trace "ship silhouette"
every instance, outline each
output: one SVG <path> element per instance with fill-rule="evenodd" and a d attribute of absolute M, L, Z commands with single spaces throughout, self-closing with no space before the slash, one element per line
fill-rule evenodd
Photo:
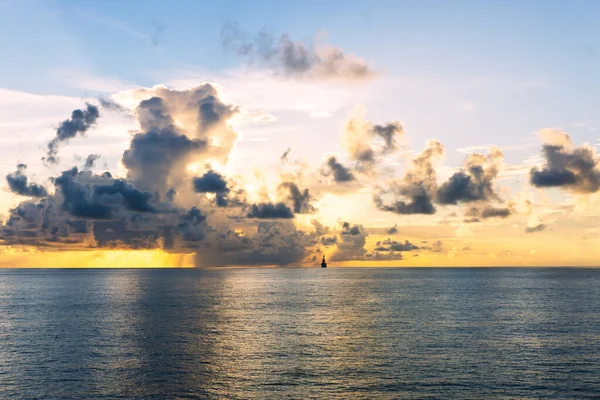
<path fill-rule="evenodd" d="M 322 268 L 327 268 L 327 264 L 325 260 L 325 256 L 324 255 L 322 260 L 321 267 Z"/>

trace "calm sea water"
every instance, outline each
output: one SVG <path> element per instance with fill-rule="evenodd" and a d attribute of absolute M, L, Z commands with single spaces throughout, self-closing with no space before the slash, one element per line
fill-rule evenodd
<path fill-rule="evenodd" d="M 0 399 L 99 399 L 110 398 L 177 399 L 291 399 L 494 398 L 600 398 L 600 269 L 237 269 L 228 270 L 0 270 Z"/>

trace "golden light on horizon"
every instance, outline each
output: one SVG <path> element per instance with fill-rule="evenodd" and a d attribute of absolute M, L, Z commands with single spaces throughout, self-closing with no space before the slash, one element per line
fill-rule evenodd
<path fill-rule="evenodd" d="M 145 250 L 95 250 L 75 251 L 71 250 L 63 251 L 41 251 L 31 248 L 24 248 L 17 251 L 4 252 L 0 267 L 7 268 L 190 268 L 194 267 L 194 254 L 188 253 L 168 253 L 161 249 Z"/>

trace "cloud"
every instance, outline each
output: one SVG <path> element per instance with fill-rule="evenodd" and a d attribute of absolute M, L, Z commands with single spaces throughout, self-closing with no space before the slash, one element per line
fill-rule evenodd
<path fill-rule="evenodd" d="M 354 181 L 355 177 L 348 167 L 346 167 L 337 161 L 336 157 L 332 156 L 328 158 L 326 164 L 326 168 L 321 172 L 325 176 L 332 176 L 334 181 L 338 183 L 349 182 Z"/>
<path fill-rule="evenodd" d="M 125 94 L 141 100 L 135 111 L 140 130 L 133 138 L 128 149 L 124 152 L 122 161 L 128 172 L 128 178 L 143 188 L 164 194 L 171 188 L 177 189 L 188 184 L 189 178 L 186 166 L 193 162 L 199 163 L 213 160 L 225 164 L 237 138 L 237 134 L 230 125 L 230 120 L 238 111 L 237 107 L 226 104 L 220 100 L 218 90 L 212 84 L 204 84 L 187 90 L 175 90 L 160 86 L 149 89 L 136 89 Z"/>
<path fill-rule="evenodd" d="M 128 182 L 121 179 L 114 179 L 106 175 L 100 176 L 92 174 L 88 171 L 80 171 L 75 167 L 69 170 L 62 172 L 61 176 L 54 179 L 54 183 L 58 192 L 62 195 L 62 206 L 65 211 L 75 217 L 94 219 L 111 219 L 120 207 L 130 211 L 141 212 L 156 212 L 156 208 L 151 205 L 153 194 L 138 189 Z"/>
<path fill-rule="evenodd" d="M 349 152 L 351 160 L 356 162 L 356 169 L 361 172 L 371 172 L 378 162 L 378 157 L 392 153 L 398 149 L 398 139 L 404 132 L 402 125 L 398 122 L 390 122 L 383 125 L 373 124 L 365 119 L 365 111 L 361 106 L 353 111 L 353 115 L 346 123 L 342 139 L 343 145 Z"/>
<path fill-rule="evenodd" d="M 511 215 L 513 211 L 512 207 L 494 207 L 489 205 L 485 205 L 481 207 L 471 207 L 465 212 L 465 216 L 468 217 L 467 222 L 478 222 L 479 218 L 487 219 L 490 218 L 506 218 Z"/>
<path fill-rule="evenodd" d="M 530 183 L 534 186 L 543 188 L 548 187 L 561 187 L 576 193 L 585 194 L 597 192 L 600 187 L 600 176 L 599 159 L 595 148 L 589 145 L 585 145 L 581 147 L 574 147 L 568 134 L 558 130 L 546 129 L 541 131 L 540 135 L 544 141 L 543 152 L 545 162 L 542 167 L 533 167 L 530 171 Z"/>
<path fill-rule="evenodd" d="M 308 254 L 307 247 L 310 238 L 303 232 L 298 230 L 291 221 L 261 221 L 254 227 L 255 231 L 247 235 L 235 231 L 217 232 L 210 233 L 204 241 L 198 243 L 196 258 L 196 265 L 201 267 L 210 266 L 245 265 L 257 265 L 261 266 L 274 265 L 284 266 L 302 262 Z"/>
<path fill-rule="evenodd" d="M 374 250 L 378 252 L 399 252 L 410 251 L 419 249 L 419 247 L 407 240 L 403 244 L 402 242 L 394 241 L 389 238 L 383 241 L 378 241 Z"/>
<path fill-rule="evenodd" d="M 373 197 L 375 205 L 381 210 L 391 212 L 398 214 L 423 214 L 430 215 L 435 213 L 436 209 L 432 202 L 436 187 L 436 173 L 433 164 L 434 160 L 439 159 L 444 153 L 444 148 L 442 144 L 437 141 L 429 141 L 425 149 L 417 156 L 412 161 L 409 169 L 400 182 L 395 181 L 391 182 L 388 189 L 380 189 Z M 384 197 L 391 197 L 391 202 L 386 202 Z"/>
<path fill-rule="evenodd" d="M 462 169 L 451 176 L 448 181 L 443 183 L 437 190 L 436 199 L 440 204 L 456 204 L 460 202 L 487 201 L 498 200 L 499 196 L 494 189 L 494 181 L 497 177 L 499 172 L 499 167 L 503 160 L 503 156 L 501 152 L 498 148 L 492 147 L 489 151 L 487 155 L 476 153 L 470 154 L 465 161 Z"/>
<path fill-rule="evenodd" d="M 237 55 L 246 59 L 251 63 L 269 68 L 276 74 L 295 78 L 363 80 L 373 78 L 376 74 L 364 59 L 352 54 L 346 53 L 342 48 L 315 43 L 313 40 L 307 43 L 291 40 L 288 35 L 283 33 L 278 39 L 263 30 L 255 35 L 250 35 L 241 31 L 236 24 L 226 24 L 222 29 L 221 34 L 222 44 L 226 50 L 234 51 Z"/>
<path fill-rule="evenodd" d="M 546 226 L 545 224 L 541 223 L 540 224 L 532 226 L 527 226 L 525 230 L 526 233 L 530 233 L 539 232 L 545 230 Z"/>
<path fill-rule="evenodd" d="M 217 173 L 212 170 L 208 170 L 202 177 L 194 177 L 193 179 L 194 191 L 198 193 L 218 193 L 222 194 L 227 193 L 231 190 L 227 187 L 227 183 L 223 176 Z"/>
<path fill-rule="evenodd" d="M 83 169 L 86 170 L 88 170 L 94 168 L 96 161 L 102 157 L 98 154 L 91 154 L 86 158 Z"/>
<path fill-rule="evenodd" d="M 292 220 L 294 213 L 286 203 L 260 203 L 249 206 L 243 198 L 244 190 L 234 188 L 236 183 L 210 169 L 194 180 L 187 168 L 190 164 L 206 165 L 210 162 L 225 164 L 238 136 L 229 123 L 238 108 L 221 102 L 219 90 L 208 84 L 185 90 L 177 91 L 160 86 L 148 89 L 137 89 L 114 95 L 119 104 L 131 104 L 139 126 L 121 160 L 127 171 L 127 178 L 115 178 L 109 173 L 96 174 L 90 170 L 98 155 L 90 155 L 83 170 L 74 167 L 51 179 L 55 187 L 54 193 L 38 201 L 26 200 L 10 210 L 4 225 L 0 225 L 0 239 L 7 245 L 20 244 L 56 249 L 163 249 L 170 252 L 196 252 L 197 265 L 252 265 L 301 263 L 311 255 L 311 249 L 319 243 L 320 234 L 304 232 L 296 228 Z M 282 186 L 288 195 L 286 199 L 301 213 L 314 210 L 309 192 L 289 183 Z M 34 192 L 21 167 L 11 177 L 15 190 Z M 216 195 L 214 203 L 210 197 L 191 196 L 196 191 Z M 258 221 L 254 219 L 277 219 L 277 221 Z"/>
<path fill-rule="evenodd" d="M 128 112 L 128 109 L 116 102 L 110 99 L 105 98 L 103 97 L 99 97 L 98 100 L 100 104 L 101 107 L 105 109 L 117 112 Z"/>
<path fill-rule="evenodd" d="M 288 190 L 288 195 L 286 198 L 286 200 L 291 202 L 293 206 L 293 212 L 297 214 L 307 214 L 314 213 L 318 210 L 310 203 L 313 199 L 310 193 L 308 188 L 301 190 L 295 183 L 291 182 L 284 182 L 279 185 L 279 190 Z"/>
<path fill-rule="evenodd" d="M 337 244 L 337 237 L 335 236 L 324 236 L 320 238 L 320 244 L 324 246 L 331 246 Z"/>
<path fill-rule="evenodd" d="M 86 109 L 77 109 L 72 112 L 71 118 L 60 123 L 57 129 L 55 138 L 50 141 L 47 146 L 47 154 L 44 160 L 49 163 L 53 164 L 57 164 L 58 160 L 57 156 L 58 152 L 58 148 L 61 143 L 67 142 L 78 135 L 84 135 L 89 129 L 95 125 L 97 120 L 100 116 L 98 107 L 88 103 L 86 103 Z"/>
<path fill-rule="evenodd" d="M 280 159 L 282 162 L 287 161 L 289 155 L 291 151 L 291 148 L 289 148 L 281 155 Z"/>
<path fill-rule="evenodd" d="M 439 240 L 435 240 L 437 241 L 433 242 L 429 248 L 429 249 L 431 252 L 440 253 L 444 251 L 444 246 L 442 241 Z"/>
<path fill-rule="evenodd" d="M 289 219 L 294 218 L 294 214 L 290 208 L 286 204 L 279 202 L 281 203 L 265 203 L 253 204 L 250 206 L 250 210 L 247 215 L 248 218 L 265 219 Z"/>
<path fill-rule="evenodd" d="M 396 223 L 394 226 L 386 229 L 386 233 L 392 235 L 398 233 L 398 229 Z"/>
<path fill-rule="evenodd" d="M 25 174 L 25 170 L 27 169 L 27 165 L 23 164 L 17 164 L 17 170 L 8 174 L 6 177 L 7 182 L 11 191 L 14 193 L 24 196 L 35 197 L 45 197 L 49 194 L 44 186 L 33 183 L 28 183 L 28 178 Z"/>
<path fill-rule="evenodd" d="M 353 225 L 347 222 L 342 222 L 342 230 L 339 236 L 334 253 L 330 257 L 330 261 L 347 261 L 351 260 L 362 259 L 367 252 L 365 248 L 367 234 L 362 225 L 356 224 Z"/>

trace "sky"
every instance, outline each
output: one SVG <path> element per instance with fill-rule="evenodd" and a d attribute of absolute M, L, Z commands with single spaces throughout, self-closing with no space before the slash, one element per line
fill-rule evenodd
<path fill-rule="evenodd" d="M 599 3 L 595 1 L 389 1 L 217 2 L 0 0 L 0 163 L 3 188 L 0 192 L 0 267 L 110 267 L 317 266 L 323 254 L 332 266 L 596 266 L 600 257 L 600 181 L 598 115 L 600 104 Z"/>

